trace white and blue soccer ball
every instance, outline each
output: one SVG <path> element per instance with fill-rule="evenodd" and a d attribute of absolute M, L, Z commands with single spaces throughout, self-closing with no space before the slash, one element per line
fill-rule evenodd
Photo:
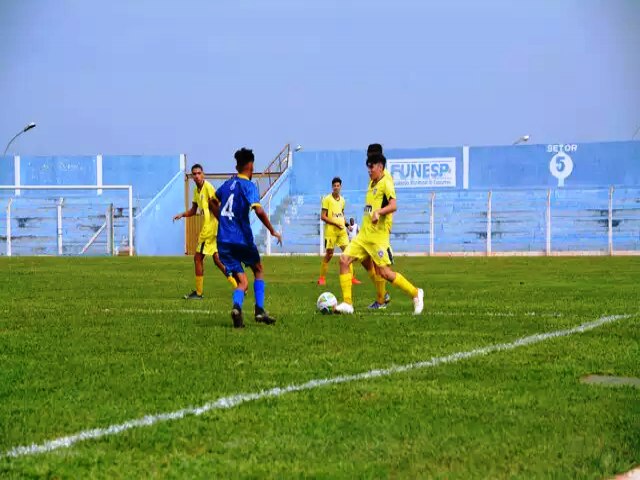
<path fill-rule="evenodd" d="M 338 302 L 336 297 L 330 292 L 324 292 L 318 297 L 316 305 L 318 310 L 323 314 L 332 314 Z"/>

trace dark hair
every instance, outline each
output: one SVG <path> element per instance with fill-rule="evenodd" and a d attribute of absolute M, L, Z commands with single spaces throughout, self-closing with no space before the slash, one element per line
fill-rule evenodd
<path fill-rule="evenodd" d="M 192 174 L 194 169 L 199 169 L 203 171 L 204 171 L 203 167 L 199 164 L 198 163 L 194 164 L 191 168 L 191 170 Z"/>
<path fill-rule="evenodd" d="M 332 180 L 331 184 L 333 185 L 335 183 L 339 183 L 340 185 L 342 184 L 342 180 L 338 177 L 334 177 Z"/>
<path fill-rule="evenodd" d="M 373 153 L 367 157 L 366 164 L 368 166 L 378 163 L 382 164 L 384 169 L 386 166 L 386 158 L 383 154 L 379 153 Z"/>
<path fill-rule="evenodd" d="M 234 157 L 236 161 L 236 171 L 240 171 L 249 163 L 254 162 L 255 158 L 253 153 L 251 149 L 247 149 L 243 147 L 239 150 L 235 152 Z"/>
<path fill-rule="evenodd" d="M 383 148 L 381 144 L 377 143 L 373 143 L 368 146 L 367 151 L 367 155 L 368 157 L 375 154 L 379 154 L 382 155 L 383 153 Z"/>

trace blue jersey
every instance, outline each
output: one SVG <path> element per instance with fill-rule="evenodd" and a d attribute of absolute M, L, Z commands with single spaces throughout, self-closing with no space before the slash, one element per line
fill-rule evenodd
<path fill-rule="evenodd" d="M 246 176 L 236 175 L 226 181 L 216 190 L 215 194 L 220 203 L 219 221 L 217 239 L 218 243 L 227 243 L 245 245 L 253 245 L 254 241 L 249 218 L 249 214 L 252 208 L 260 205 L 260 201 L 258 189 Z"/>

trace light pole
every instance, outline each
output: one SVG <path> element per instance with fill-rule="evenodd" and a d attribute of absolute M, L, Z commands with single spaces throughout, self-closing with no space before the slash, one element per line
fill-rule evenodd
<path fill-rule="evenodd" d="M 513 143 L 512 145 L 517 145 L 519 144 L 528 142 L 530 138 L 530 135 L 527 134 L 520 137 L 514 142 Z"/>
<path fill-rule="evenodd" d="M 33 128 L 36 127 L 36 123 L 32 122 L 27 125 L 10 140 L 7 145 L 4 151 L 3 156 L 7 154 L 6 153 L 9 147 L 14 140 L 23 133 L 24 133 Z"/>

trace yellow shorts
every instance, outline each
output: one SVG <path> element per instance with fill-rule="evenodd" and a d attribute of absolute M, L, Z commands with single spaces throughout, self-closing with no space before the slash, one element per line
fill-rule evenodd
<path fill-rule="evenodd" d="M 330 249 L 334 250 L 337 245 L 343 252 L 349 243 L 348 235 L 346 229 L 344 229 L 339 233 L 335 235 L 328 235 L 325 237 L 324 244 L 326 250 Z"/>
<path fill-rule="evenodd" d="M 377 266 L 388 266 L 393 264 L 393 254 L 389 242 L 381 240 L 374 241 L 370 241 L 358 235 L 347 247 L 343 253 L 348 256 L 356 259 L 362 261 L 369 257 L 370 257 Z"/>
<path fill-rule="evenodd" d="M 197 252 L 206 256 L 214 255 L 218 252 L 217 243 L 217 237 L 210 237 L 204 240 L 199 237 L 196 250 Z"/>

